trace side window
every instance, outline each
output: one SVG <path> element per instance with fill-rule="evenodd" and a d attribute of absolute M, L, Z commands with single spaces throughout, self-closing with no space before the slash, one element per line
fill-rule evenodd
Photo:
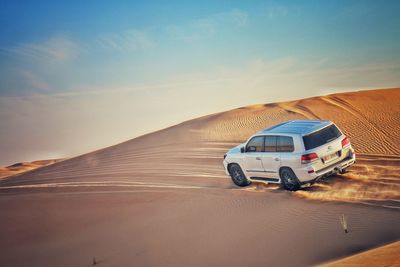
<path fill-rule="evenodd" d="M 263 152 L 264 144 L 264 136 L 255 136 L 257 137 L 253 137 L 248 143 L 246 147 L 246 152 Z"/>
<path fill-rule="evenodd" d="M 291 137 L 283 136 L 279 136 L 278 140 L 277 151 L 282 152 L 292 152 L 294 151 L 294 147 L 293 138 Z"/>
<path fill-rule="evenodd" d="M 265 152 L 276 152 L 277 150 L 277 137 L 275 136 L 266 136 L 265 139 Z"/>

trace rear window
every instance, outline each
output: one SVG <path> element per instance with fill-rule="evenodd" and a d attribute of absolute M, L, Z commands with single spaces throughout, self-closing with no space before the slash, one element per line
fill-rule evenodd
<path fill-rule="evenodd" d="M 311 134 L 303 137 L 305 148 L 307 150 L 315 148 L 325 144 L 339 137 L 341 134 L 337 127 L 333 124 L 332 125 Z"/>

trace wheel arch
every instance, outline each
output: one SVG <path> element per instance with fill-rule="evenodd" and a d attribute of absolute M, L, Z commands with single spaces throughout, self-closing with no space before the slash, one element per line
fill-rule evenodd
<path fill-rule="evenodd" d="M 292 191 L 296 191 L 300 189 L 301 188 L 301 184 L 297 176 L 291 167 L 286 166 L 282 166 L 279 170 L 279 176 L 281 181 L 281 185 L 287 190 Z M 288 172 L 292 173 L 292 179 L 286 179 L 289 177 L 283 178 L 285 177 L 280 177 L 282 176 L 282 172 L 283 170 L 287 170 Z M 294 174 L 294 178 L 293 176 Z M 291 180 L 293 181 L 290 181 Z"/>
<path fill-rule="evenodd" d="M 296 176 L 297 176 L 292 168 L 288 166 L 281 166 L 279 169 L 278 174 L 279 172 L 279 176 L 281 179 L 281 174 L 282 170 L 287 169 L 291 170 Z"/>
<path fill-rule="evenodd" d="M 231 162 L 227 164 L 227 168 L 228 172 L 230 172 L 230 168 L 232 165 L 236 165 L 239 166 L 245 176 L 248 180 L 251 180 L 248 175 L 247 172 L 242 166 L 239 162 Z"/>
<path fill-rule="evenodd" d="M 242 170 L 243 172 L 243 169 L 241 165 L 237 162 L 231 162 L 227 164 L 227 168 L 229 172 L 230 171 L 230 167 L 233 165 L 238 165 Z"/>

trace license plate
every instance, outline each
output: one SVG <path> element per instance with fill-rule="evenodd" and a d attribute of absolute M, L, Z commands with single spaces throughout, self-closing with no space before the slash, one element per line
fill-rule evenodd
<path fill-rule="evenodd" d="M 322 158 L 325 163 L 335 159 L 337 158 L 337 152 L 334 153 L 329 155 L 328 155 Z"/>

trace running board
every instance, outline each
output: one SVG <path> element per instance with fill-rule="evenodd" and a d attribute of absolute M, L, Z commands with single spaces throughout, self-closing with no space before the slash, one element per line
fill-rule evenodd
<path fill-rule="evenodd" d="M 250 179 L 255 180 L 257 180 L 269 182 L 279 182 L 279 179 L 275 178 L 271 178 L 255 177 L 250 177 Z"/>

